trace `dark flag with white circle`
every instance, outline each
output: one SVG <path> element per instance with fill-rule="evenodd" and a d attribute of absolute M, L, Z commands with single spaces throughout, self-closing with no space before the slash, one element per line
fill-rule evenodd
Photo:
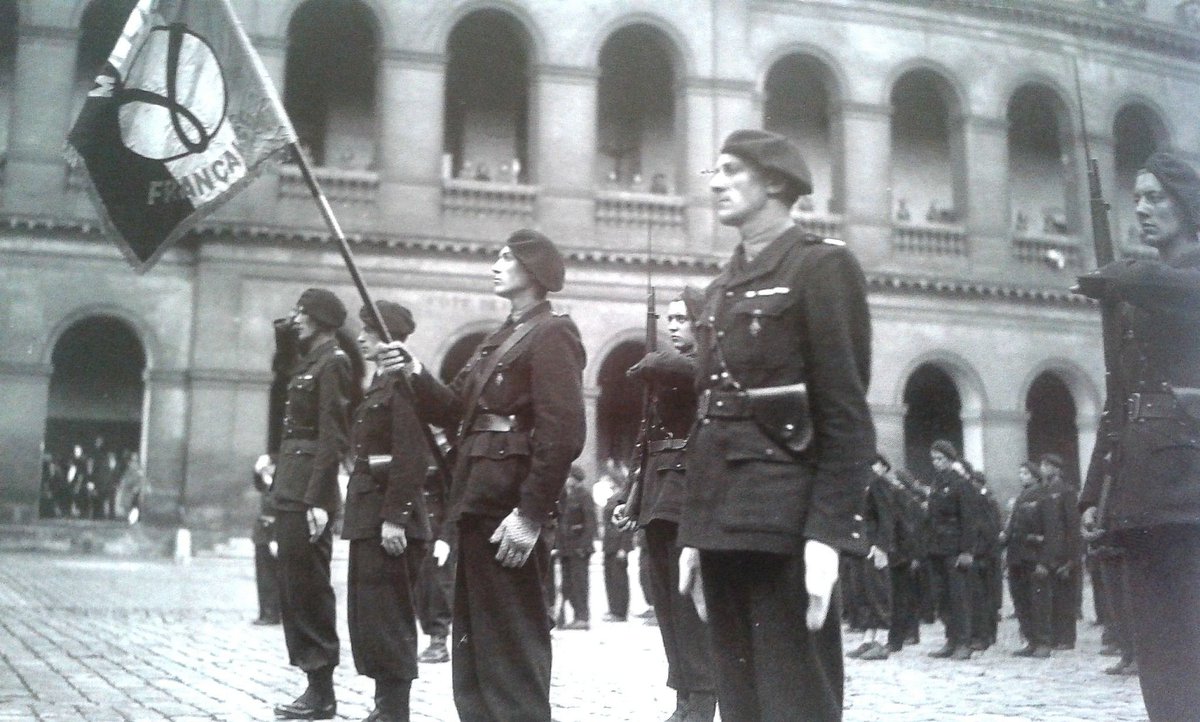
<path fill-rule="evenodd" d="M 254 178 L 264 160 L 295 142 L 295 134 L 276 91 L 227 0 L 139 0 L 88 96 L 68 140 L 76 163 L 83 163 L 104 225 L 138 272 L 144 272 L 177 240 Z"/>

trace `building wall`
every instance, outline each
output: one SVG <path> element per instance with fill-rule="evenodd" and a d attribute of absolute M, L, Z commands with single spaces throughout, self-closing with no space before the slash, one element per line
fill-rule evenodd
<path fill-rule="evenodd" d="M 410 305 L 418 316 L 414 350 L 435 367 L 456 339 L 499 321 L 506 309 L 483 282 L 496 248 L 519 225 L 538 226 L 570 251 L 568 287 L 555 301 L 579 322 L 589 356 L 586 384 L 590 418 L 594 420 L 598 369 L 609 349 L 642 333 L 646 242 L 652 241 L 660 300 L 687 283 L 703 285 L 736 240 L 713 222 L 704 175 L 721 138 L 736 127 L 761 127 L 766 77 L 777 60 L 797 51 L 818 59 L 830 79 L 829 147 L 813 153 L 842 187 L 836 214 L 818 203 L 809 226 L 845 239 L 863 261 L 871 281 L 875 344 L 871 398 L 883 452 L 902 458 L 905 382 L 920 363 L 935 363 L 953 377 L 962 398 L 965 453 L 1008 494 L 1025 451 L 1026 392 L 1038 373 L 1051 370 L 1066 382 L 1076 404 L 1082 458 L 1090 449 L 1103 383 L 1096 313 L 1066 293 L 1075 273 L 1091 266 L 1079 122 L 1084 114 L 1106 188 L 1115 189 L 1112 120 L 1131 101 L 1147 106 L 1165 126 L 1168 145 L 1199 161 L 1200 41 L 1154 2 L 1145 16 L 1117 15 L 1083 3 L 1027 2 L 1005 12 L 963 1 L 950 10 L 936 3 L 873 0 L 688 2 L 603 0 L 583 5 L 535 0 L 465 0 L 443 3 L 369 0 L 379 33 L 374 170 L 325 168 L 320 172 L 374 294 Z M 61 150 L 76 107 L 74 61 L 84 3 L 73 0 L 18 2 L 20 19 L 0 189 L 0 449 L 0 502 L 29 505 L 37 497 L 38 459 L 54 343 L 70 322 L 99 312 L 127 320 L 148 353 L 145 458 L 160 491 L 182 493 L 197 523 L 236 524 L 245 515 L 250 463 L 264 449 L 272 319 L 285 314 L 306 286 L 328 285 L 356 310 L 353 287 L 293 169 L 270 170 L 148 274 L 136 277 L 99 233 L 81 178 L 65 166 Z M 442 125 L 447 39 L 457 22 L 480 8 L 509 12 L 529 36 L 531 186 L 444 181 Z M 673 45 L 680 177 L 668 196 L 612 192 L 596 186 L 599 51 L 615 30 L 638 23 L 652 26 Z M 1011 178 L 1006 116 L 1012 94 L 1030 82 L 1049 87 L 1064 110 L 1064 192 L 1077 222 L 1070 236 L 1050 240 L 1073 254 L 1064 271 L 1020 253 L 1013 238 L 1011 202 L 1050 174 Z M 920 165 L 893 152 L 891 94 L 897 79 L 916 68 L 934 72 L 948 88 L 952 144 L 949 185 L 961 217 L 954 228 L 915 228 L 907 246 L 893 218 L 892 177 L 921 178 Z M 283 87 L 288 23 L 299 1 L 238 0 L 234 3 L 277 85 Z M 1083 114 L 1073 92 L 1076 61 L 1084 96 Z M 582 460 L 595 469 L 594 438 Z M 925 212 L 915 197 L 908 200 L 915 217 Z"/>

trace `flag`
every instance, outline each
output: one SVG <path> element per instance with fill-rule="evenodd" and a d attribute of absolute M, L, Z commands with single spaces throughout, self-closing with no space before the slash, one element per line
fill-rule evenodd
<path fill-rule="evenodd" d="M 69 151 L 85 167 L 95 201 L 107 232 L 139 273 L 144 272 L 177 240 L 254 178 L 264 161 L 297 139 L 278 96 L 228 0 L 139 0 L 88 96 L 68 139 Z"/>

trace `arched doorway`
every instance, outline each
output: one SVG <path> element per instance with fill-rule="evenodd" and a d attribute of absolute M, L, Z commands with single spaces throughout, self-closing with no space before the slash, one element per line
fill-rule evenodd
<path fill-rule="evenodd" d="M 639 341 L 628 341 L 620 344 L 609 353 L 602 364 L 598 376 L 599 395 L 597 400 L 596 413 L 597 455 L 602 467 L 611 459 L 619 463 L 630 464 L 641 421 L 643 388 L 641 383 L 626 376 L 626 371 L 645 355 L 645 344 Z"/>
<path fill-rule="evenodd" d="M 75 446 L 80 445 L 95 467 L 101 465 L 109 452 L 115 453 L 119 463 L 131 452 L 141 452 L 145 407 L 145 372 L 147 360 L 143 345 L 134 330 L 125 322 L 115 317 L 98 315 L 77 321 L 63 333 L 54 347 L 43 452 L 59 462 L 59 466 L 65 469 Z"/>
<path fill-rule="evenodd" d="M 1043 453 L 1056 453 L 1065 461 L 1064 478 L 1070 484 L 1079 486 L 1079 435 L 1076 423 L 1076 405 L 1068 387 L 1059 376 L 1051 372 L 1045 372 L 1038 376 L 1031 385 L 1026 397 L 1027 425 L 1027 446 L 1029 458 L 1035 460 Z"/>
<path fill-rule="evenodd" d="M 910 377 L 905 387 L 904 398 L 906 410 L 904 421 L 905 451 L 905 463 L 908 470 L 922 480 L 927 481 L 932 478 L 933 470 L 929 456 L 930 445 L 937 439 L 950 440 L 961 453 L 963 447 L 962 402 L 955 382 L 945 371 L 933 364 L 927 363 L 918 367 Z"/>

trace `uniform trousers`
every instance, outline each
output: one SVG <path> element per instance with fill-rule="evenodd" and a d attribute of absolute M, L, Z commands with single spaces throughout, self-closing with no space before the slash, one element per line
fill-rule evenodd
<path fill-rule="evenodd" d="M 955 646 L 967 644 L 971 638 L 971 610 L 968 571 L 955 566 L 956 555 L 930 555 L 929 560 L 934 587 L 938 594 L 937 606 L 945 627 L 946 642 Z"/>
<path fill-rule="evenodd" d="M 414 605 L 414 588 L 426 544 L 419 540 L 409 540 L 405 553 L 394 557 L 383 550 L 380 537 L 350 540 L 347 591 L 347 610 L 349 634 L 356 670 L 361 674 L 378 680 L 382 679 L 410 681 L 418 677 L 417 654 L 417 635 Z"/>
<path fill-rule="evenodd" d="M 645 526 L 647 559 L 656 615 L 668 665 L 667 686 L 678 691 L 714 693 L 716 688 L 713 678 L 713 656 L 709 628 L 699 617 L 691 597 L 679 594 L 679 572 L 678 565 L 681 549 L 677 544 L 678 523 L 654 519 Z"/>
<path fill-rule="evenodd" d="M 913 570 L 908 562 L 899 566 L 891 567 L 888 571 L 891 583 L 891 617 L 888 635 L 888 646 L 894 649 L 900 649 L 911 634 L 919 634 L 919 621 L 918 617 L 919 591 L 918 570 Z"/>
<path fill-rule="evenodd" d="M 1049 575 L 1040 578 L 1035 575 L 1036 562 L 1021 562 L 1008 565 L 1010 590 L 1021 634 L 1031 646 L 1050 646 L 1053 642 L 1051 626 L 1051 580 Z"/>
<path fill-rule="evenodd" d="M 808 597 L 804 580 L 805 568 L 803 557 L 756 552 L 700 551 L 700 559 L 716 668 L 717 688 L 721 718 L 726 722 L 838 721 L 842 718 L 844 674 L 837 593 L 822 629 L 811 633 L 805 623 Z"/>
<path fill-rule="evenodd" d="M 332 547 L 332 532 L 328 526 L 315 542 L 311 543 L 305 511 L 280 511 L 276 513 L 275 531 L 278 550 L 280 595 L 282 623 L 290 664 L 308 672 L 337 665 L 339 660 L 339 642 L 336 630 L 336 601 L 331 582 L 330 564 Z"/>
<path fill-rule="evenodd" d="M 573 620 L 590 621 L 589 597 L 590 587 L 588 574 L 589 570 L 590 556 L 586 553 L 566 551 L 561 553 L 559 559 L 562 576 L 562 594 L 564 601 L 570 603 L 573 613 Z"/>
<path fill-rule="evenodd" d="M 991 555 L 977 558 L 968 573 L 971 586 L 971 639 L 986 646 L 995 642 L 997 629 L 997 602 L 995 594 L 995 580 L 999 574 L 999 568 Z"/>
<path fill-rule="evenodd" d="M 1111 641 L 1125 655 L 1132 656 L 1133 649 L 1128 620 L 1130 612 L 1128 607 L 1130 598 L 1125 588 L 1123 553 L 1115 548 L 1109 548 L 1097 556 L 1096 563 L 1099 577 L 1103 580 L 1103 592 L 1102 601 L 1105 619 L 1105 630 Z"/>
<path fill-rule="evenodd" d="M 421 564 L 421 568 L 416 581 L 415 598 L 416 611 L 421 628 L 425 634 L 435 637 L 448 637 L 452 616 L 451 600 L 453 593 L 455 560 L 451 557 L 442 566 L 438 565 L 429 545 Z"/>
<path fill-rule="evenodd" d="M 609 613 L 616 617 L 623 618 L 627 616 L 630 602 L 630 582 L 628 570 L 628 555 L 623 552 L 604 552 L 603 559 L 604 580 Z"/>
<path fill-rule="evenodd" d="M 255 544 L 255 575 L 259 612 L 259 619 L 276 620 L 280 618 L 280 594 L 278 578 L 278 559 L 271 554 L 269 542 L 265 544 Z"/>
<path fill-rule="evenodd" d="M 1054 573 L 1052 584 L 1052 627 L 1054 644 L 1075 646 L 1076 641 L 1076 628 L 1078 609 L 1078 590 L 1081 584 L 1079 560 L 1074 560 L 1065 579 Z"/>
<path fill-rule="evenodd" d="M 539 543 L 524 565 L 518 568 L 505 568 L 495 558 L 498 546 L 488 541 L 500 520 L 466 515 L 458 523 L 458 560 L 454 599 L 452 672 L 455 706 L 462 722 L 550 722 L 551 716 L 549 697 L 551 670 L 551 619 L 543 592 L 543 578 L 552 572 L 547 546 Z"/>
<path fill-rule="evenodd" d="M 853 557 L 858 569 L 859 589 L 860 595 L 856 603 L 859 612 L 851 617 L 858 620 L 856 627 L 864 630 L 871 629 L 888 629 L 891 624 L 891 594 L 889 573 L 887 569 L 877 569 L 872 561 L 864 557 Z"/>
<path fill-rule="evenodd" d="M 1131 632 L 1144 702 L 1151 722 L 1179 722 L 1196 719 L 1200 708 L 1200 560 L 1200 525 L 1181 524 L 1152 527 L 1123 533 L 1125 588 L 1129 601 L 1128 628 Z"/>

